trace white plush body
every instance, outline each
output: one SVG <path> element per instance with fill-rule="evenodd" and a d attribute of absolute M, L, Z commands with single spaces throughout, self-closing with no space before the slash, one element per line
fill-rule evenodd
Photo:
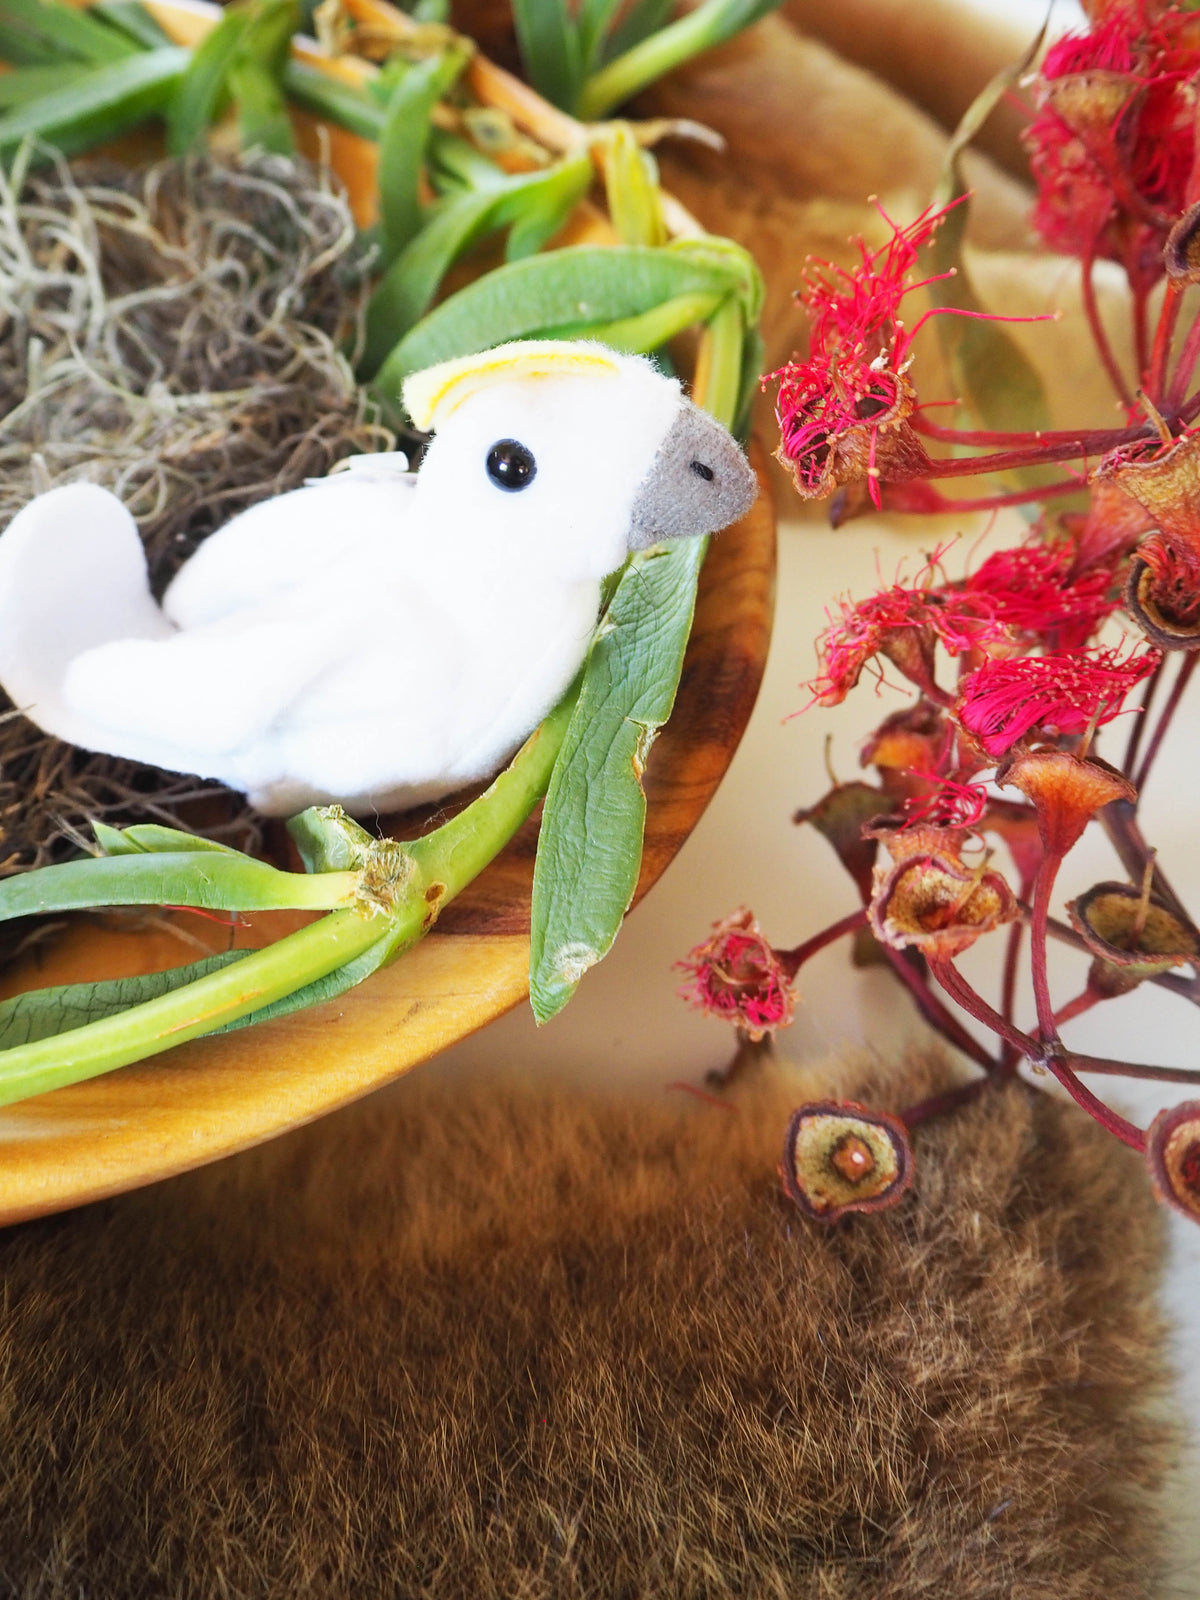
<path fill-rule="evenodd" d="M 116 498 L 92 484 L 57 488 L 30 502 L 0 539 L 0 679 L 16 704 L 45 729 L 82 746 L 224 781 L 269 815 L 336 800 L 359 814 L 433 799 L 497 769 L 561 695 L 582 662 L 597 617 L 601 579 L 626 558 L 633 500 L 682 404 L 679 388 L 641 361 L 612 356 L 616 371 L 488 380 L 448 407 L 417 476 L 363 457 L 355 468 L 252 507 L 209 538 L 180 571 L 159 606 L 150 594 L 141 543 L 133 519 Z M 534 480 L 517 493 L 498 487 L 484 469 L 490 446 L 513 437 L 537 459 Z"/>

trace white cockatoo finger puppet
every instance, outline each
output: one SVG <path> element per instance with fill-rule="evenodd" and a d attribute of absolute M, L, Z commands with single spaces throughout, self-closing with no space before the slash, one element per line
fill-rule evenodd
<path fill-rule="evenodd" d="M 143 549 L 133 518 L 113 494 L 88 483 L 54 488 L 24 507 L 0 538 L 0 680 L 16 705 L 44 730 L 80 746 L 222 781 L 269 815 L 335 801 L 360 814 L 432 800 L 496 771 L 562 695 L 583 660 L 597 620 L 601 580 L 637 548 L 716 530 L 742 516 L 755 498 L 756 481 L 737 443 L 648 361 L 579 342 L 522 342 L 437 366 L 408 378 L 403 402 L 418 428 L 435 433 L 417 475 L 391 457 L 360 457 L 346 470 L 251 507 L 208 538 L 176 575 L 160 606 L 151 595 Z"/>

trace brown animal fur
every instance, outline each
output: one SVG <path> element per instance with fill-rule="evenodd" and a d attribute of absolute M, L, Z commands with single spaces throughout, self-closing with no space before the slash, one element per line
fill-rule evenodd
<path fill-rule="evenodd" d="M 1152 1585 L 1158 1528 L 1145 1503 L 1157 1449 L 1142 1403 L 1160 1376 L 1152 1287 L 1161 1238 L 1139 1164 L 1074 1110 L 1017 1085 L 917 1134 L 918 1184 L 896 1211 L 824 1229 L 804 1221 L 782 1195 L 776 1171 L 788 1108 L 810 1088 L 785 1074 L 741 1089 L 735 1113 L 674 1096 L 619 1099 L 485 1082 L 447 1088 L 433 1067 L 372 1102 L 220 1167 L 0 1236 L 1 1594 L 11 1600 L 118 1600 L 156 1596 L 483 1600 L 749 1596 L 813 1600 L 1136 1600 Z M 899 1105 L 945 1074 L 926 1065 L 863 1089 L 878 1104 Z"/>

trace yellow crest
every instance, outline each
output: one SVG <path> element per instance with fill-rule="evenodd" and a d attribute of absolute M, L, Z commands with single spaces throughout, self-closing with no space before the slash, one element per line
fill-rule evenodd
<path fill-rule="evenodd" d="M 417 428 L 425 432 L 436 431 L 460 404 L 483 389 L 500 382 L 572 375 L 620 376 L 621 370 L 617 359 L 600 345 L 582 342 L 547 340 L 511 342 L 477 354 L 447 361 L 408 376 L 402 390 L 403 405 Z"/>

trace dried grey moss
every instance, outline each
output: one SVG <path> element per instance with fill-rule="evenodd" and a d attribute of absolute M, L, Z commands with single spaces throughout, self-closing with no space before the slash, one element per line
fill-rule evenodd
<path fill-rule="evenodd" d="M 77 480 L 95 481 L 117 493 L 139 523 L 157 593 L 205 536 L 247 506 L 319 476 L 348 455 L 393 448 L 394 438 L 375 418 L 350 369 L 367 296 L 367 258 L 345 198 L 328 173 L 281 157 L 257 155 L 233 161 L 170 161 L 139 169 L 59 162 L 0 174 L 0 527 L 38 491 Z M 120 825 L 143 819 L 199 828 L 253 850 L 259 823 L 240 798 L 211 783 L 75 749 L 42 733 L 0 697 L 0 793 L 0 875 L 77 855 L 95 817 Z"/>

